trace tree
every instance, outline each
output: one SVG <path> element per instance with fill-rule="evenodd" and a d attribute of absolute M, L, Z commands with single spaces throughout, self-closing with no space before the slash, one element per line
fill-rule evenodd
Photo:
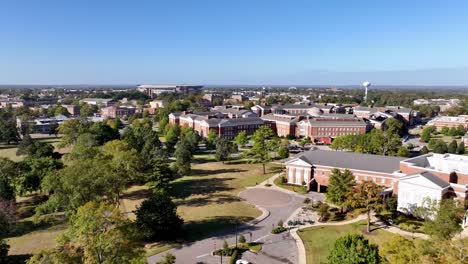
<path fill-rule="evenodd" d="M 403 146 L 402 146 L 398 148 L 397 156 L 402 157 L 407 157 L 409 156 L 409 152 L 407 148 Z"/>
<path fill-rule="evenodd" d="M 168 150 L 171 152 L 174 150 L 174 147 L 177 143 L 180 137 L 181 131 L 180 126 L 178 125 L 171 125 L 169 129 L 167 131 L 165 137 L 165 144 Z"/>
<path fill-rule="evenodd" d="M 463 217 L 464 211 L 462 206 L 457 203 L 459 202 L 449 199 L 443 199 L 431 208 L 428 209 L 433 213 L 433 221 L 430 216 L 426 220 L 424 225 L 424 229 L 431 237 L 444 240 L 449 240 L 454 237 L 454 235 L 462 231 L 461 225 Z"/>
<path fill-rule="evenodd" d="M 248 137 L 246 132 L 245 131 L 241 131 L 243 132 L 238 133 L 234 139 L 234 140 L 239 147 L 241 147 L 245 146 L 248 142 Z"/>
<path fill-rule="evenodd" d="M 79 135 L 80 135 L 89 131 L 90 123 L 86 120 L 88 119 L 84 119 L 80 118 L 82 119 L 69 119 L 60 124 L 59 129 L 59 133 L 63 135 L 60 146 L 66 146 L 71 145 L 75 143 Z"/>
<path fill-rule="evenodd" d="M 162 133 L 164 132 L 165 128 L 168 124 L 169 122 L 169 118 L 168 116 L 164 116 L 163 119 L 162 117 L 158 124 L 158 129 L 159 133 L 163 134 Z"/>
<path fill-rule="evenodd" d="M 43 179 L 49 174 L 55 172 L 63 167 L 62 161 L 48 157 L 42 157 L 36 158 L 32 157 L 28 157 L 22 161 L 18 163 L 19 171 L 19 178 L 18 189 L 21 194 L 24 194 L 28 192 L 33 192 L 39 190 Z"/>
<path fill-rule="evenodd" d="M 212 130 L 210 130 L 208 134 L 206 140 L 205 138 L 206 147 L 209 149 L 214 149 L 215 147 L 215 142 L 218 137 L 217 133 Z"/>
<path fill-rule="evenodd" d="M 347 202 L 353 207 L 358 208 L 365 208 L 367 215 L 367 232 L 370 233 L 370 215 L 372 210 L 377 210 L 381 208 L 382 204 L 382 197 L 381 192 L 383 191 L 383 187 L 378 185 L 372 181 L 364 181 L 357 185 L 354 191 L 349 194 Z"/>
<path fill-rule="evenodd" d="M 9 245 L 7 244 L 5 240 L 1 239 L 0 240 L 0 263 L 8 263 L 8 257 Z"/>
<path fill-rule="evenodd" d="M 442 127 L 441 131 L 440 131 L 443 135 L 448 136 L 449 134 L 449 128 L 447 126 L 443 126 L 445 127 Z"/>
<path fill-rule="evenodd" d="M 395 118 L 391 117 L 391 118 L 386 119 L 384 123 L 384 129 L 387 133 L 396 134 L 400 135 L 400 136 L 404 134 L 404 127 L 405 129 L 403 122 Z"/>
<path fill-rule="evenodd" d="M 90 133 L 94 134 L 98 145 L 102 145 L 107 142 L 112 140 L 119 139 L 120 137 L 118 130 L 113 128 L 107 124 L 103 122 L 95 122 L 89 129 Z"/>
<path fill-rule="evenodd" d="M 54 151 L 54 147 L 49 143 L 45 142 L 36 141 L 31 138 L 29 134 L 25 134 L 21 142 L 18 146 L 18 151 L 17 149 L 16 155 L 25 155 L 38 158 L 41 157 L 47 157 L 52 156 Z"/>
<path fill-rule="evenodd" d="M 420 151 L 420 154 L 423 155 L 429 153 L 429 151 L 427 147 L 425 146 L 423 146 Z"/>
<path fill-rule="evenodd" d="M 324 221 L 328 218 L 329 214 L 328 212 L 329 208 L 328 204 L 324 203 L 321 203 L 318 209 L 318 213 L 320 217 L 319 220 L 320 221 Z"/>
<path fill-rule="evenodd" d="M 224 165 L 224 161 L 228 160 L 231 154 L 236 151 L 236 146 L 230 141 L 222 137 L 221 137 L 216 140 L 216 150 L 215 157 L 217 161 L 221 161 Z"/>
<path fill-rule="evenodd" d="M 154 164 L 153 170 L 152 174 L 148 176 L 146 185 L 153 187 L 156 191 L 167 191 L 169 188 L 171 180 L 172 181 L 176 178 L 174 173 L 170 168 L 167 162 L 167 161 L 160 160 Z"/>
<path fill-rule="evenodd" d="M 125 228 L 129 225 L 128 221 L 124 219 L 119 209 L 112 205 L 102 202 L 89 202 L 79 208 L 76 213 L 71 216 L 68 229 L 58 240 L 60 249 L 44 254 L 40 254 L 27 263 L 31 263 L 89 263 L 141 263 L 144 261 L 142 251 L 130 238 L 134 235 Z M 62 261 L 46 261 L 51 258 L 60 260 Z"/>
<path fill-rule="evenodd" d="M 285 146 L 283 146 L 278 149 L 278 154 L 279 158 L 284 159 L 288 158 L 289 156 L 289 149 Z"/>
<path fill-rule="evenodd" d="M 402 264 L 416 264 L 421 263 L 419 250 L 416 247 L 413 241 L 406 238 L 398 234 L 396 234 L 391 237 L 391 239 L 383 243 L 382 250 L 383 255 L 386 256 L 387 260 L 391 263 Z"/>
<path fill-rule="evenodd" d="M 452 154 L 456 154 L 457 152 L 457 146 L 458 148 L 457 142 L 458 141 L 454 140 L 448 145 L 447 150 L 447 152 Z"/>
<path fill-rule="evenodd" d="M 14 184 L 16 179 L 18 175 L 18 169 L 15 163 L 15 162 L 12 161 L 6 158 L 0 158 L 0 198 L 2 198 L 8 200 L 13 200 L 15 197 L 15 188 Z"/>
<path fill-rule="evenodd" d="M 180 232 L 183 221 L 178 215 L 176 206 L 165 192 L 156 192 L 149 198 L 143 201 L 142 203 L 135 212 L 136 216 L 136 224 L 144 237 L 148 239 L 158 239 L 156 240 L 174 239 Z"/>
<path fill-rule="evenodd" d="M 175 264 L 176 262 L 176 258 L 173 254 L 169 253 L 167 253 L 164 257 L 164 259 L 157 262 L 156 264 Z"/>
<path fill-rule="evenodd" d="M 0 109 L 0 142 L 7 142 L 7 144 L 11 144 L 11 141 L 17 142 L 20 140 L 20 136 L 16 125 L 16 118 L 13 113 L 12 109 Z"/>
<path fill-rule="evenodd" d="M 184 138 L 177 143 L 175 152 L 174 153 L 174 157 L 176 158 L 176 162 L 174 164 L 175 170 L 181 175 L 183 175 L 187 173 L 191 170 L 192 152 L 190 150 L 190 143 L 188 143 Z"/>
<path fill-rule="evenodd" d="M 465 145 L 463 141 L 463 140 L 458 144 L 457 149 L 457 154 L 465 154 Z"/>
<path fill-rule="evenodd" d="M 190 148 L 188 149 L 192 152 L 190 153 L 194 153 L 198 150 L 198 146 L 200 139 L 200 137 L 196 131 L 193 130 L 195 129 L 188 127 L 183 127 L 182 131 L 181 132 L 181 138 L 183 138 L 186 142 Z"/>
<path fill-rule="evenodd" d="M 328 263 L 333 264 L 376 264 L 381 263 L 381 258 L 379 255 L 379 250 L 377 245 L 371 244 L 362 235 L 352 234 L 338 238 L 335 243 L 333 248 L 330 253 L 328 257 Z"/>
<path fill-rule="evenodd" d="M 0 197 L 0 239 L 6 236 L 11 230 L 16 220 L 16 208 L 15 201 L 13 200 L 7 200 L 3 198 Z"/>
<path fill-rule="evenodd" d="M 128 185 L 131 179 L 129 176 L 131 167 L 129 171 L 123 169 L 119 162 L 114 162 L 113 157 L 109 155 L 99 155 L 94 158 L 88 159 L 78 159 L 70 162 L 67 166 L 55 173 L 47 174 L 44 178 L 41 186 L 44 192 L 49 194 L 49 198 L 47 201 L 36 208 L 36 214 L 39 215 L 50 212 L 54 212 L 60 208 L 66 211 L 74 211 L 79 207 L 90 201 L 100 201 L 104 200 L 116 206 L 119 202 L 119 197 Z"/>
<path fill-rule="evenodd" d="M 448 135 L 454 137 L 459 135 L 459 132 L 457 128 L 455 127 L 451 127 L 449 130 Z"/>
<path fill-rule="evenodd" d="M 250 152 L 253 156 L 255 161 L 262 164 L 263 168 L 263 174 L 266 174 L 266 165 L 271 159 L 270 151 L 275 148 L 277 141 L 273 140 L 275 134 L 271 128 L 267 126 L 263 125 L 253 134 L 252 138 L 254 142 L 253 146 Z"/>
<path fill-rule="evenodd" d="M 80 115 L 81 117 L 85 117 L 92 116 L 93 114 L 98 112 L 98 106 L 94 105 L 86 104 L 87 103 L 82 103 L 80 106 Z"/>
<path fill-rule="evenodd" d="M 464 126 L 460 124 L 461 125 L 458 125 L 456 129 L 457 129 L 458 135 L 459 136 L 464 136 L 466 132 L 466 130 Z"/>
<path fill-rule="evenodd" d="M 447 144 L 442 140 L 436 140 L 434 144 L 432 149 L 434 153 L 438 153 L 442 154 L 447 153 L 448 149 Z"/>
<path fill-rule="evenodd" d="M 335 205 L 343 207 L 349 194 L 353 189 L 356 184 L 354 177 L 351 171 L 347 169 L 343 172 L 336 168 L 334 168 L 331 172 L 329 180 L 329 184 L 327 188 L 326 198 L 328 202 L 335 204 Z"/>
<path fill-rule="evenodd" d="M 433 126 L 428 126 L 423 129 L 421 136 L 421 141 L 426 142 L 428 142 L 431 138 L 431 134 L 435 132 L 436 130 L 437 129 Z"/>

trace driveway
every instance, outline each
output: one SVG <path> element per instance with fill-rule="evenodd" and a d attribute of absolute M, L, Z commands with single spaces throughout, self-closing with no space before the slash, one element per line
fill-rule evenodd
<path fill-rule="evenodd" d="M 295 241 L 289 233 L 285 232 L 281 234 L 271 234 L 272 226 L 276 225 L 279 220 L 285 221 L 296 209 L 303 205 L 304 196 L 288 193 L 278 190 L 259 187 L 260 188 L 250 188 L 241 192 L 239 196 L 248 202 L 259 206 L 269 211 L 270 216 L 254 225 L 244 225 L 238 228 L 238 235 L 243 234 L 248 241 L 262 242 L 263 249 L 257 255 L 249 252 L 243 254 L 243 259 L 259 264 L 268 263 L 274 264 L 287 263 L 297 263 L 298 257 L 298 250 Z M 185 245 L 180 248 L 170 250 L 148 258 L 148 263 L 154 264 L 163 257 L 166 253 L 170 252 L 176 256 L 178 264 L 211 263 L 220 263 L 220 257 L 215 257 L 211 256 L 211 252 L 222 247 L 223 240 L 227 240 L 230 245 L 235 244 L 235 229 L 222 234 L 216 235 L 210 238 Z M 224 258 L 222 263 L 227 263 L 228 258 Z M 321 197 L 319 193 L 318 200 Z"/>

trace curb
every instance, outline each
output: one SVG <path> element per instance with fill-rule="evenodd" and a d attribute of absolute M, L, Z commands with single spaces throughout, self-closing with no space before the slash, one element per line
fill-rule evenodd
<path fill-rule="evenodd" d="M 259 223 L 264 220 L 268 217 L 270 216 L 270 211 L 267 210 L 259 206 L 249 202 L 241 197 L 240 194 L 245 191 L 248 189 L 240 191 L 237 196 L 244 202 L 246 203 L 254 206 L 262 212 L 262 214 L 258 217 L 244 224 L 251 226 L 253 226 Z"/>

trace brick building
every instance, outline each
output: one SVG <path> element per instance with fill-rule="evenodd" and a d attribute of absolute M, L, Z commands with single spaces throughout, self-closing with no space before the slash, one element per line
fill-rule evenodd
<path fill-rule="evenodd" d="M 136 113 L 136 108 L 131 106 L 110 106 L 108 107 L 101 108 L 101 116 L 104 118 L 127 118 Z"/>
<path fill-rule="evenodd" d="M 337 168 L 341 170 L 348 169 L 353 173 L 357 182 L 369 180 L 385 187 L 385 194 L 392 193 L 398 195 L 398 210 L 411 214 L 416 206 L 423 206 L 426 199 L 439 200 L 452 197 L 463 201 L 467 201 L 468 187 L 468 156 L 448 154 L 437 154 L 431 153 L 413 158 L 404 158 L 336 151 L 328 151 L 313 149 L 313 150 L 301 153 L 290 159 L 286 163 L 285 177 L 290 184 L 301 185 L 305 183 L 308 190 L 325 192 L 332 168 Z M 464 225 L 468 224 L 465 218 Z"/>
<path fill-rule="evenodd" d="M 346 135 L 366 134 L 369 125 L 361 119 L 347 115 L 341 115 L 332 115 L 305 119 L 297 123 L 295 137 L 309 137 L 315 142 L 322 142 L 328 144 L 330 144 L 335 137 Z"/>
<path fill-rule="evenodd" d="M 436 127 L 438 131 L 442 130 L 443 127 L 447 127 L 452 128 L 452 127 L 456 128 L 460 125 L 461 125 L 466 129 L 464 130 L 468 130 L 468 115 L 459 115 L 458 117 L 444 116 L 440 116 L 436 117 L 427 123 L 427 125 Z"/>

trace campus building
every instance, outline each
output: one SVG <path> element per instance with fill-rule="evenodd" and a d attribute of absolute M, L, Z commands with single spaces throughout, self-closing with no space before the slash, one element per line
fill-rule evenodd
<path fill-rule="evenodd" d="M 315 191 L 326 191 L 332 168 L 337 168 L 341 170 L 348 169 L 352 172 L 357 182 L 369 180 L 385 187 L 385 193 L 398 195 L 398 210 L 407 213 L 412 213 L 415 207 L 424 205 L 425 199 L 438 200 L 449 198 L 455 198 L 463 201 L 467 200 L 468 186 L 468 157 L 459 155 L 431 153 L 412 158 L 405 158 L 336 151 L 329 151 L 315 149 L 299 154 L 285 162 L 286 166 L 286 178 L 288 183 L 299 185 L 305 184 L 308 190 Z"/>
<path fill-rule="evenodd" d="M 104 118 L 127 118 L 131 116 L 136 113 L 136 108 L 132 106 L 111 106 L 107 107 L 101 108 L 101 116 Z"/>
<path fill-rule="evenodd" d="M 467 130 L 468 130 L 468 115 L 460 115 L 456 117 L 448 116 L 439 116 L 434 118 L 426 124 L 429 126 L 435 126 L 437 130 L 437 131 L 441 131 L 443 127 L 454 128 L 456 128 L 461 125 L 462 126 Z"/>
<path fill-rule="evenodd" d="M 138 85 L 137 90 L 147 95 L 153 99 L 158 95 L 164 93 L 182 93 L 187 94 L 197 92 L 199 91 L 204 87 L 200 85 Z"/>

